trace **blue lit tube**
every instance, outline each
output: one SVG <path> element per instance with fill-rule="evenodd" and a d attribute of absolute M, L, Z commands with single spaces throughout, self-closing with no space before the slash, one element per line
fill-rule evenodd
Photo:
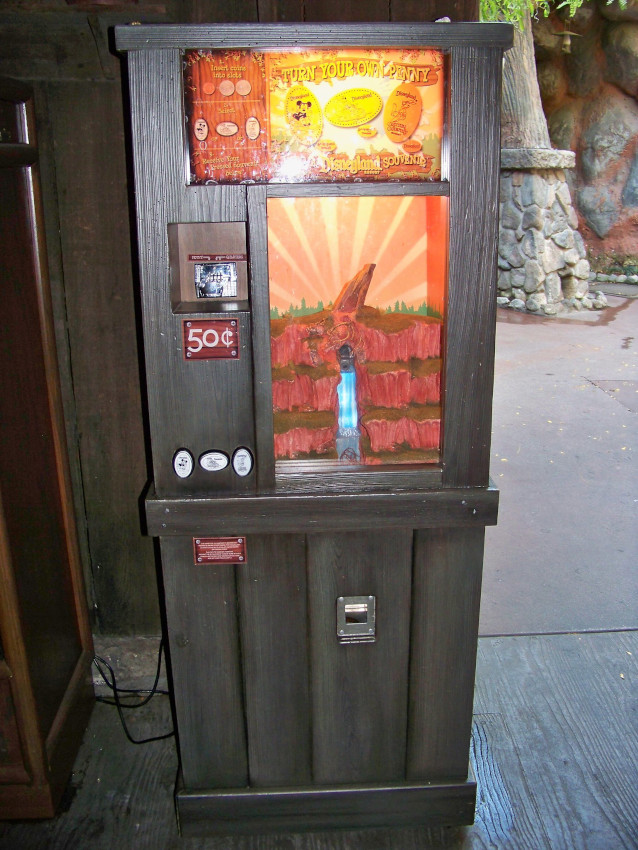
<path fill-rule="evenodd" d="M 337 387 L 339 408 L 338 419 L 338 424 L 340 429 L 356 429 L 358 424 L 358 417 L 356 397 L 356 373 L 353 369 L 352 371 L 342 371 L 341 376 L 341 380 Z"/>

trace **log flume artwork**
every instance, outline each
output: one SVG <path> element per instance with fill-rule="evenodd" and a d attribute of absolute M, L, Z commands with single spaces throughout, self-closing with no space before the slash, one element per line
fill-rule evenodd
<path fill-rule="evenodd" d="M 351 279 L 345 282 L 331 305 L 301 316 L 287 314 L 271 320 L 271 341 L 275 459 L 280 460 L 323 460 L 351 464 L 435 463 L 439 460 L 441 414 L 441 320 L 412 312 L 388 312 L 366 304 L 366 298 L 375 270 L 375 263 L 366 263 Z"/>

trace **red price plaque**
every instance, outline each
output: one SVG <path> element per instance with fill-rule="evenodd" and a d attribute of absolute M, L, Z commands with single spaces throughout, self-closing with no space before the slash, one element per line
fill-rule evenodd
<path fill-rule="evenodd" d="M 194 556 L 195 565 L 204 564 L 223 563 L 227 564 L 240 563 L 246 563 L 246 537 L 211 537 L 209 538 L 193 538 Z"/>
<path fill-rule="evenodd" d="M 214 319 L 210 320 L 182 320 L 183 338 L 183 352 L 185 360 L 228 359 L 238 359 L 240 354 L 238 321 L 234 319 Z"/>

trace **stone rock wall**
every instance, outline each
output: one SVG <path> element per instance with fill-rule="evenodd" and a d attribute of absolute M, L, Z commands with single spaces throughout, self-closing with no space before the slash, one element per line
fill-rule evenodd
<path fill-rule="evenodd" d="M 534 23 L 534 37 L 539 84 L 552 142 L 555 147 L 576 151 L 576 167 L 565 174 L 591 259 L 603 255 L 617 258 L 634 257 L 638 254 L 638 0 L 628 0 L 627 9 L 621 10 L 616 0 L 608 6 L 603 0 L 591 0 L 582 6 L 572 20 L 555 13 Z M 563 35 L 564 29 L 573 34 Z"/>
<path fill-rule="evenodd" d="M 599 308 L 605 306 L 605 300 L 596 296 L 590 297 L 589 288 L 590 269 L 585 244 L 577 229 L 578 220 L 573 207 L 564 169 L 573 166 L 573 155 L 570 151 L 522 150 L 503 150 L 501 167 L 498 298 L 498 305 L 545 315 L 555 315 L 567 309 Z"/>

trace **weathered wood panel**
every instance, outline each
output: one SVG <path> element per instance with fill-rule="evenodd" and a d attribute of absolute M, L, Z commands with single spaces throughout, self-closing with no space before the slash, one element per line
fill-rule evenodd
<path fill-rule="evenodd" d="M 96 591 L 98 628 L 103 631 L 152 633 L 158 628 L 158 607 L 152 542 L 141 535 L 137 503 L 148 479 L 144 438 L 135 310 L 135 291 L 130 235 L 121 94 L 118 83 L 64 83 L 47 87 L 54 134 L 65 292 L 84 497 L 93 579 Z M 84 130 L 78 133 L 79 116 Z"/>
<path fill-rule="evenodd" d="M 184 779 L 191 788 L 224 787 L 241 787 L 247 785 L 248 775 L 242 682 L 241 678 L 235 573 L 233 565 L 194 565 L 191 538 L 176 538 L 161 541 L 164 582 L 170 651 L 172 662 L 176 714 Z"/>
<path fill-rule="evenodd" d="M 303 0 L 257 0 L 259 22 L 263 23 L 274 22 L 294 22 L 303 20 Z"/>
<path fill-rule="evenodd" d="M 259 22 L 330 21 L 413 21 L 430 22 L 447 15 L 452 21 L 478 21 L 478 0 L 391 0 L 371 0 L 364 2 L 357 0 L 348 0 L 341 2 L 333 0 L 258 0 Z"/>
<path fill-rule="evenodd" d="M 250 314 L 238 313 L 240 349 L 238 360 L 218 360 L 186 361 L 183 351 L 182 316 L 171 312 L 167 227 L 168 223 L 246 221 L 246 195 L 244 186 L 186 186 L 183 153 L 180 54 L 176 49 L 129 54 L 135 173 L 138 209 L 138 236 L 145 330 L 145 355 L 155 488 L 166 495 L 211 491 L 211 477 L 196 464 L 192 477 L 180 480 L 173 471 L 172 460 L 177 449 L 187 448 L 197 460 L 201 453 L 213 449 L 231 453 L 237 446 L 245 446 L 254 453 Z M 230 467 L 216 475 L 215 483 L 222 492 L 244 491 L 254 488 L 255 474 L 240 478 Z"/>
<path fill-rule="evenodd" d="M 493 383 L 496 299 L 496 258 L 498 231 L 499 122 L 502 52 L 494 47 L 465 45 L 454 49 L 451 64 L 451 88 L 454 93 L 450 113 L 450 235 L 448 301 L 446 313 L 446 336 L 443 451 L 445 460 L 444 481 L 445 486 L 487 486 L 489 476 L 492 389 Z M 472 404 L 466 404 L 470 387 Z"/>
<path fill-rule="evenodd" d="M 478 0 L 394 0 L 390 5 L 392 21 L 417 21 L 430 22 L 445 17 L 449 17 L 451 21 L 457 22 L 462 21 L 479 21 L 479 5 Z"/>
<path fill-rule="evenodd" d="M 507 787 L 515 780 L 504 847 L 582 847 L 591 850 L 634 847 L 638 833 L 638 738 L 635 723 L 636 696 L 635 685 L 638 632 L 609 633 L 543 635 L 485 638 L 479 642 L 475 710 L 502 717 L 513 743 L 511 756 L 499 748 L 501 774 Z M 526 809 L 519 813 L 521 794 Z"/>
<path fill-rule="evenodd" d="M 303 4 L 303 20 L 309 22 L 325 22 L 334 21 L 347 22 L 370 21 L 389 21 L 389 0 L 367 0 L 363 3 L 358 0 L 306 0 Z"/>
<path fill-rule="evenodd" d="M 91 25 L 91 18 L 96 23 L 99 16 L 89 15 L 78 10 L 51 3 L 33 3 L 28 5 L 15 0 L 5 0 L 0 7 L 0 28 L 2 47 L 0 54 L 0 74 L 30 80 L 48 80 L 53 81 L 102 79 L 106 73 L 115 76 L 118 71 L 117 57 L 99 49 Z M 134 15 L 111 18 L 111 24 L 121 21 L 135 19 Z M 103 32 L 101 37 L 106 41 L 107 32 Z"/>
<path fill-rule="evenodd" d="M 200 23 L 215 22 L 234 22 L 239 23 L 256 22 L 258 18 L 258 0 L 178 0 L 177 4 L 173 3 L 169 13 L 172 20 L 186 22 Z"/>
<path fill-rule="evenodd" d="M 390 532 L 357 532 L 308 536 L 308 595 L 312 680 L 311 688 L 313 709 L 313 779 L 315 783 L 381 782 L 404 779 L 405 760 L 411 576 L 412 531 L 404 529 Z M 376 596 L 376 642 L 342 646 L 338 641 L 336 629 L 336 607 L 338 596 Z"/>
<path fill-rule="evenodd" d="M 272 531 L 273 517 L 276 517 L 277 532 L 319 531 L 409 527 L 424 528 L 455 526 L 481 527 L 496 523 L 498 491 L 488 489 L 458 490 L 417 492 L 409 493 L 370 492 L 334 493 L 310 492 L 302 495 L 266 496 L 244 496 L 239 500 L 230 498 L 179 500 L 149 498 L 146 503 L 150 533 L 160 536 L 187 534 L 241 534 Z"/>
<path fill-rule="evenodd" d="M 409 717 L 408 738 L 407 778 L 412 780 L 441 777 L 450 778 L 467 776 L 473 690 L 483 554 L 484 529 L 436 529 L 415 533 Z"/>
<path fill-rule="evenodd" d="M 247 206 L 250 243 L 249 247 L 250 261 L 250 294 L 252 313 L 253 352 L 268 352 L 270 348 L 270 302 L 268 282 L 268 253 L 266 211 L 266 186 L 250 186 L 247 192 Z M 253 358 L 253 381 L 255 428 L 255 443 L 257 463 L 257 479 L 259 491 L 266 491 L 273 488 L 275 482 L 273 405 L 272 400 L 272 375 L 270 357 Z"/>
<path fill-rule="evenodd" d="M 291 24 L 284 26 L 237 27 L 218 25 L 189 26 L 168 24 L 162 27 L 141 26 L 117 28 L 116 41 L 118 50 L 129 52 L 129 58 L 139 51 L 210 48 L 212 44 L 220 44 L 227 48 L 285 49 L 326 44 L 337 47 L 358 44 L 371 47 L 386 47 L 388 43 L 388 31 L 374 23 L 358 23 L 348 26 L 336 22 L 326 23 Z M 394 24 L 392 30 L 392 46 L 406 45 L 439 47 L 446 49 L 468 48 L 468 42 L 474 44 L 480 55 L 486 52 L 486 67 L 480 74 L 481 81 L 485 75 L 489 88 L 494 75 L 494 63 L 487 58 L 493 50 L 500 57 L 503 51 L 511 46 L 512 34 L 510 25 L 485 23 L 479 26 L 475 23 L 439 24 L 417 26 L 405 22 Z M 464 97 L 471 98 L 474 89 L 470 63 L 459 53 L 459 76 L 455 77 L 457 85 L 469 85 Z M 497 102 L 481 100 L 481 104 L 496 106 Z M 488 119 L 479 109 L 478 118 Z M 480 120 L 471 127 L 483 126 Z M 500 58 L 498 79 L 500 85 Z"/>
<path fill-rule="evenodd" d="M 238 595 L 248 743 L 250 786 L 305 785 L 311 782 L 309 668 L 308 663 L 306 585 L 306 548 L 304 535 L 250 535 L 247 540 L 247 563 L 237 568 Z"/>
<path fill-rule="evenodd" d="M 95 591 L 92 577 L 79 448 L 75 394 L 72 379 L 72 372 L 60 236 L 58 193 L 56 181 L 55 144 L 46 83 L 39 83 L 34 86 L 34 111 L 37 118 L 38 171 L 40 179 L 43 213 L 43 231 L 45 239 L 49 284 L 51 296 L 51 314 L 55 339 L 60 387 L 61 411 L 66 431 L 66 441 L 68 452 L 70 485 L 77 531 L 79 553 L 90 612 L 94 611 Z"/>
<path fill-rule="evenodd" d="M 177 806 L 184 836 L 238 834 L 254 832 L 288 831 L 302 832 L 326 829 L 353 829 L 358 827 L 401 826 L 427 823 L 433 825 L 471 822 L 476 790 L 474 784 L 448 783 L 405 784 L 400 787 L 379 787 L 304 788 L 291 795 L 288 790 L 213 792 L 199 795 L 195 792 L 177 793 Z"/>

